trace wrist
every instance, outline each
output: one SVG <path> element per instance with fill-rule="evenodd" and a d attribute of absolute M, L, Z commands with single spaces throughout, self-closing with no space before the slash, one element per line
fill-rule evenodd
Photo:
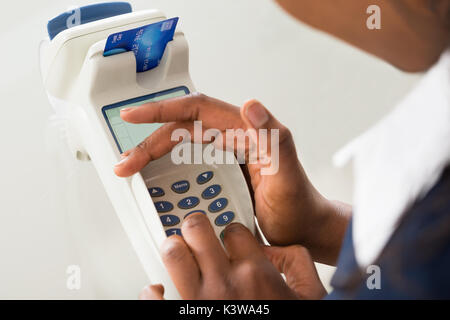
<path fill-rule="evenodd" d="M 349 221 L 351 217 L 352 207 L 339 201 L 329 200 L 325 198 L 317 192 L 313 210 L 309 211 L 305 221 L 308 224 L 303 228 L 302 236 L 299 243 L 309 249 L 314 260 L 318 262 L 331 265 L 335 265 L 338 258 L 341 247 Z"/>

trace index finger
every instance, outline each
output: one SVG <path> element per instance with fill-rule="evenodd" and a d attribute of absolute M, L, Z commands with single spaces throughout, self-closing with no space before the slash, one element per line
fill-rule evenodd
<path fill-rule="evenodd" d="M 185 96 L 154 102 L 147 103 L 137 107 L 128 108 L 121 110 L 121 118 L 126 121 L 132 123 L 160 123 L 175 122 L 194 121 L 198 120 L 202 121 L 205 127 L 221 129 L 234 128 L 239 124 L 243 124 L 240 117 L 240 108 L 227 103 L 207 96 L 199 93 L 194 93 Z"/>

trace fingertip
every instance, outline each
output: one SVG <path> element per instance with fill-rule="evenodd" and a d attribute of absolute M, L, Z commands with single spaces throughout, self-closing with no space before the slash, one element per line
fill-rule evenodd
<path fill-rule="evenodd" d="M 248 122 L 247 111 L 250 105 L 251 106 L 253 104 L 259 102 L 255 99 L 249 99 L 245 101 L 244 102 L 241 108 L 240 109 L 241 118 L 247 122 Z"/>
<path fill-rule="evenodd" d="M 246 234 L 246 231 L 250 232 L 246 227 L 239 223 L 235 222 L 227 226 L 224 230 L 223 236 L 223 240 L 225 247 L 229 247 L 227 246 L 232 242 L 236 240 L 236 237 L 241 237 Z"/>
<path fill-rule="evenodd" d="M 120 116 L 123 120 L 127 121 L 125 120 L 131 116 L 129 115 L 132 115 L 134 110 L 136 110 L 136 107 L 129 107 L 127 108 L 121 109 L 120 112 Z"/>
<path fill-rule="evenodd" d="M 121 163 L 124 159 L 123 160 L 116 164 L 113 169 L 114 173 L 119 177 L 124 178 L 130 176 L 127 172 L 123 163 Z"/>
<path fill-rule="evenodd" d="M 176 250 L 182 246 L 184 246 L 184 241 L 182 237 L 178 235 L 172 235 L 168 237 L 161 243 L 160 250 L 162 256 L 170 255 L 174 250 Z"/>
<path fill-rule="evenodd" d="M 141 291 L 139 295 L 139 300 L 162 300 L 163 298 L 164 293 L 164 289 L 163 285 L 159 284 L 155 285 L 151 285 L 144 287 Z"/>
<path fill-rule="evenodd" d="M 199 210 L 200 211 L 195 211 L 186 216 L 186 219 L 185 217 L 184 222 L 187 222 L 191 220 L 192 219 L 198 219 L 195 217 L 200 217 L 200 219 L 205 218 L 206 218 L 206 216 L 203 212 Z"/>
<path fill-rule="evenodd" d="M 188 246 L 182 237 L 178 235 L 171 235 L 163 241 L 160 247 L 160 254 L 163 261 L 167 268 L 173 268 L 186 263 L 186 259 L 189 260 L 189 256 L 192 254 Z"/>
<path fill-rule="evenodd" d="M 245 226 L 240 223 L 236 222 L 234 222 L 227 226 L 224 231 L 224 235 L 226 238 L 227 234 L 239 233 L 243 233 L 250 232 Z"/>
<path fill-rule="evenodd" d="M 246 99 L 248 100 L 244 101 L 243 108 L 246 109 L 250 106 L 254 104 L 260 104 L 262 103 L 258 100 L 254 98 L 250 98 L 252 99 Z"/>
<path fill-rule="evenodd" d="M 141 165 L 144 161 L 139 153 L 135 152 L 128 151 L 120 156 L 122 158 L 119 162 L 114 165 L 114 171 L 117 176 L 125 178 L 130 176 L 141 170 L 144 165 Z"/>
<path fill-rule="evenodd" d="M 244 106 L 244 113 L 246 118 L 252 125 L 256 129 L 264 127 L 268 122 L 270 118 L 269 114 L 266 109 L 259 101 L 255 100 L 251 100 L 247 102 L 246 102 Z"/>
<path fill-rule="evenodd" d="M 206 215 L 199 211 L 188 215 L 184 220 L 182 224 L 182 230 L 187 231 L 190 229 L 198 227 L 203 227 L 207 225 L 205 224 L 209 224 L 209 220 L 206 216 Z"/>
<path fill-rule="evenodd" d="M 153 117 L 152 114 L 155 103 L 151 102 L 145 104 L 138 107 L 134 107 L 122 109 L 120 112 L 120 116 L 123 121 L 134 124 L 149 123 L 154 122 L 152 121 Z"/>
<path fill-rule="evenodd" d="M 120 110 L 121 115 L 122 113 L 125 114 L 130 112 L 131 111 L 135 110 L 137 108 L 135 107 L 126 107 L 128 108 L 124 108 Z"/>

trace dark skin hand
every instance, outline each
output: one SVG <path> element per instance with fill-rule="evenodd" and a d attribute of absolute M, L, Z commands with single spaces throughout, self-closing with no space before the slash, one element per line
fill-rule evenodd
<path fill-rule="evenodd" d="M 182 229 L 183 238 L 178 236 L 171 236 L 164 243 L 161 249 L 162 258 L 177 289 L 183 299 L 237 299 L 252 300 L 283 299 L 287 300 L 298 299 L 320 299 L 326 296 L 326 292 L 320 281 L 309 253 L 304 247 L 294 246 L 282 248 L 276 247 L 265 247 L 259 244 L 249 230 L 240 224 L 232 224 L 225 229 L 224 240 L 225 251 L 222 247 L 207 217 L 201 213 L 196 213 L 191 215 L 183 222 Z M 163 300 L 164 288 L 160 285 L 153 285 L 143 289 L 140 295 L 141 300 Z M 285 273 L 286 281 L 281 277 L 280 272 Z"/>
<path fill-rule="evenodd" d="M 121 117 L 130 123 L 166 123 L 137 147 L 124 153 L 123 160 L 114 168 L 117 175 L 126 177 L 140 171 L 148 162 L 167 154 L 178 142 L 170 139 L 173 130 L 179 128 L 193 131 L 192 120 L 203 120 L 203 129 L 216 128 L 222 131 L 229 128 L 242 129 L 278 129 L 280 134 L 279 145 L 279 171 L 272 175 L 261 175 L 261 168 L 271 165 L 259 162 L 246 165 L 250 176 L 258 221 L 266 237 L 272 244 L 297 245 L 284 248 L 263 248 L 249 231 L 240 224 L 233 224 L 226 229 L 224 242 L 227 252 L 223 250 L 207 218 L 202 214 L 188 216 L 182 226 L 183 238 L 176 236 L 168 237 L 161 249 L 163 260 L 182 298 L 189 299 L 321 299 L 326 293 L 317 274 L 312 258 L 309 253 L 301 244 L 308 247 L 316 260 L 331 264 L 335 263 L 350 214 L 350 207 L 340 203 L 328 201 L 320 195 L 307 178 L 299 161 L 290 132 L 273 117 L 264 106 L 254 100 L 248 101 L 241 109 L 221 101 L 198 94 L 152 103 L 138 107 L 122 110 Z M 160 285 L 146 287 L 141 294 L 141 299 L 162 299 L 164 288 Z M 280 272 L 286 273 L 287 283 L 281 278 Z"/>
<path fill-rule="evenodd" d="M 122 110 L 121 117 L 126 121 L 133 123 L 167 123 L 155 132 L 137 147 L 124 153 L 124 158 L 115 168 L 116 175 L 124 177 L 129 176 L 141 170 L 147 163 L 168 153 L 178 143 L 170 140 L 173 129 L 182 128 L 192 131 L 194 120 L 202 120 L 203 129 L 214 128 L 224 131 L 231 128 L 238 129 L 279 129 L 279 171 L 274 175 L 261 175 L 261 168 L 268 165 L 259 162 L 247 165 L 255 202 L 255 211 L 261 228 L 268 241 L 274 245 L 301 245 L 307 247 L 316 261 L 331 264 L 336 262 L 342 241 L 350 215 L 350 207 L 340 203 L 327 200 L 319 194 L 309 181 L 298 159 L 292 136 L 288 130 L 269 113 L 267 109 L 255 100 L 248 101 L 241 109 L 230 104 L 199 94 L 186 96 L 143 105 L 143 106 Z"/>

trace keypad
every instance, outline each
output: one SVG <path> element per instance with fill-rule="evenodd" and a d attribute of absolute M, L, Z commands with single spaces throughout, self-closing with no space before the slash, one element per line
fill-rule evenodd
<path fill-rule="evenodd" d="M 199 175 L 198 174 L 197 180 L 196 178 L 198 184 L 204 184 L 210 181 L 213 177 L 214 173 L 211 171 L 206 171 L 208 172 L 204 172 Z"/>
<path fill-rule="evenodd" d="M 165 213 L 170 211 L 173 209 L 173 205 L 170 202 L 166 201 L 157 201 L 159 202 L 155 202 L 154 204 L 158 213 Z"/>
<path fill-rule="evenodd" d="M 229 204 L 228 198 L 218 196 L 223 193 L 223 186 L 214 179 L 214 171 L 206 171 L 192 177 L 195 179 L 192 190 L 191 187 L 191 181 L 187 179 L 174 182 L 168 185 L 156 185 L 148 187 L 148 191 L 152 198 L 159 198 L 154 203 L 157 211 L 160 215 L 160 219 L 167 236 L 176 235 L 182 236 L 181 229 L 181 221 L 190 215 L 197 212 L 208 215 L 216 230 L 218 227 L 222 229 L 236 219 L 234 211 L 232 207 L 228 208 Z M 219 230 L 220 239 L 223 241 L 223 230 Z M 167 194 L 164 190 L 169 191 Z"/>
<path fill-rule="evenodd" d="M 205 199 L 211 199 L 217 196 L 221 191 L 221 186 L 216 184 L 206 188 L 202 193 L 202 198 Z"/>
<path fill-rule="evenodd" d="M 227 206 L 228 202 L 229 201 L 225 198 L 219 198 L 211 203 L 208 208 L 209 211 L 214 213 L 223 210 Z"/>
<path fill-rule="evenodd" d="M 180 220 L 177 216 L 173 215 L 164 215 L 160 216 L 161 221 L 164 227 L 165 226 L 173 226 L 178 224 L 179 222 L 180 224 Z"/>
<path fill-rule="evenodd" d="M 165 193 L 163 189 L 158 187 L 150 187 L 152 188 L 148 188 L 149 194 L 150 192 L 151 197 L 160 197 L 165 195 Z"/>
<path fill-rule="evenodd" d="M 186 180 L 182 180 L 184 181 L 179 181 L 172 184 L 171 189 L 175 192 L 179 194 L 185 193 L 189 190 L 190 186 L 189 182 Z"/>
<path fill-rule="evenodd" d="M 233 221 L 235 216 L 233 212 L 232 211 L 228 211 L 219 215 L 215 220 L 215 224 L 218 226 L 223 226 L 227 225 Z"/>
<path fill-rule="evenodd" d="M 200 201 L 199 198 L 191 196 L 178 201 L 178 207 L 181 209 L 189 209 L 193 208 L 198 205 Z"/>

